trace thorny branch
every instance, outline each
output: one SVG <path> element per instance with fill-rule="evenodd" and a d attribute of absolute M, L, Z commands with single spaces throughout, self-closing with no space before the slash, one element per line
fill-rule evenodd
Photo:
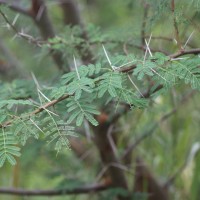
<path fill-rule="evenodd" d="M 16 34 L 18 36 L 26 40 L 27 41 L 32 43 L 40 47 L 41 47 L 41 44 L 45 43 L 40 41 L 39 40 L 32 37 L 32 36 L 18 31 L 16 27 L 11 23 L 7 17 L 2 11 L 0 8 L 0 13 L 4 19 L 7 24 L 9 25 Z"/>
<path fill-rule="evenodd" d="M 32 112 L 31 111 L 28 115 L 27 113 L 27 117 L 30 117 L 37 114 L 41 112 L 49 107 L 53 106 L 58 103 L 68 98 L 69 97 L 71 96 L 67 94 L 65 95 L 64 95 L 58 99 L 51 101 L 41 106 L 37 109 Z M 12 124 L 14 120 L 11 120 L 4 123 L 5 124 L 0 124 L 0 128 L 5 127 L 6 127 L 11 124 Z"/>
<path fill-rule="evenodd" d="M 37 114 L 41 112 L 45 109 L 49 107 L 53 106 L 61 101 L 62 101 L 71 96 L 67 94 L 64 95 L 58 99 L 54 100 L 43 105 L 39 108 L 32 112 L 26 115 L 31 116 L 32 116 Z M 182 52 L 178 52 L 174 54 L 168 56 L 172 59 L 173 58 L 177 58 L 186 54 L 199 54 L 200 52 L 200 48 L 198 49 L 196 49 L 186 50 Z M 118 71 L 125 73 L 131 71 L 136 68 L 136 65 L 131 65 L 133 66 L 125 67 L 122 68 Z M 0 124 L 0 128 L 3 127 L 5 127 L 9 125 L 14 121 L 12 120 L 8 121 L 3 124 Z M 112 120 L 116 121 L 120 116 L 116 115 Z M 149 93 L 142 95 L 146 98 L 150 97 L 149 96 Z M 163 87 L 162 86 L 158 86 L 158 87 L 154 92 L 159 90 Z M 126 108 L 125 111 L 123 112 L 126 112 Z"/>
<path fill-rule="evenodd" d="M 200 54 L 200 48 L 196 48 L 196 49 L 185 50 L 179 51 L 173 54 L 167 56 L 171 59 L 174 59 L 182 56 L 190 54 L 192 55 L 196 55 Z M 119 70 L 121 72 L 128 72 L 136 68 L 136 65 L 132 65 L 128 67 L 124 67 Z"/>
<path fill-rule="evenodd" d="M 21 12 L 22 8 L 21 9 L 12 2 L 13 3 L 10 3 L 6 1 L 2 1 L 0 0 L 0 4 L 2 4 L 6 5 L 10 8 L 23 14 L 26 14 L 26 16 L 31 17 L 40 31 L 42 36 L 44 40 L 47 40 L 48 38 L 52 38 L 56 36 L 54 28 L 52 23 L 48 15 L 47 8 L 44 0 L 32 0 L 32 6 L 29 11 L 28 9 L 26 12 Z M 67 72 L 68 70 L 69 72 L 67 60 L 64 64 L 62 54 L 59 52 L 51 52 L 51 56 L 52 56 L 59 70 Z M 39 42 L 44 43 L 35 39 L 31 36 L 23 33 L 18 32 L 18 30 L 10 23 L 5 14 L 1 11 L 1 14 L 5 20 L 9 25 L 15 32 L 16 34 L 29 41 L 39 46 L 41 45 Z"/>

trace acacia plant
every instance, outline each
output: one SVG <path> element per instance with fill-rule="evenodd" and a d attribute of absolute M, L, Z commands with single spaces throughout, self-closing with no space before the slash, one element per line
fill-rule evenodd
<path fill-rule="evenodd" d="M 68 166 L 71 158 L 82 161 L 82 167 L 73 169 L 87 173 L 92 171 L 91 176 L 86 179 L 94 184 L 83 182 L 77 178 L 74 186 L 63 184 L 61 188 L 48 190 L 37 190 L 0 188 L 0 194 L 27 196 L 79 195 L 86 192 L 87 198 L 100 199 L 141 199 L 156 200 L 175 199 L 175 195 L 169 188 L 180 190 L 177 198 L 184 199 L 180 182 L 175 182 L 187 164 L 187 153 L 195 139 L 187 142 L 182 146 L 171 139 L 174 131 L 183 130 L 178 124 L 181 119 L 183 127 L 185 113 L 177 114 L 183 107 L 200 89 L 200 63 L 198 43 L 199 31 L 199 0 L 188 1 L 184 0 L 142 0 L 138 1 L 130 0 L 123 1 L 117 0 L 97 0 L 93 1 L 85 0 L 58 0 L 54 1 L 34 0 L 29 1 L 17 0 L 0 0 L 1 30 L 0 47 L 2 54 L 0 69 L 2 80 L 0 87 L 0 165 L 3 169 L 10 162 L 17 174 L 24 153 L 38 143 L 47 152 L 54 148 L 56 153 L 51 155 L 51 159 L 57 163 L 58 172 L 65 178 L 72 171 L 63 173 L 62 169 Z M 170 153 L 176 146 L 180 148 L 177 161 L 172 158 L 175 154 Z M 198 189 L 197 184 L 192 188 L 193 199 L 197 199 Z M 156 154 L 161 156 L 159 164 L 154 165 Z M 74 152 L 74 157 L 66 158 L 69 152 Z M 14 187 L 20 187 L 19 180 L 15 181 Z M 32 158 L 37 162 L 41 154 Z M 91 156 L 91 151 L 96 152 L 95 156 Z M 169 117 L 175 117 L 172 122 Z M 165 146 L 170 143 L 171 148 Z M 158 145 L 161 140 L 165 142 Z M 167 135 L 162 132 L 171 133 Z M 157 177 L 162 176 L 162 180 Z"/>

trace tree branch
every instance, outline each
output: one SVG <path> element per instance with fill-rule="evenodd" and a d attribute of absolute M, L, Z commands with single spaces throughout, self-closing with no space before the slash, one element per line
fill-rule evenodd
<path fill-rule="evenodd" d="M 68 98 L 69 97 L 71 96 L 67 94 L 65 95 L 64 95 L 58 99 L 51 101 L 41 106 L 37 109 L 33 111 L 26 115 L 28 117 L 30 117 L 37 114 L 41 112 L 49 107 L 53 106 L 58 103 Z M 6 127 L 11 124 L 12 124 L 14 120 L 9 120 L 11 121 L 8 121 L 2 124 L 0 124 L 0 128 L 5 127 Z"/>
<path fill-rule="evenodd" d="M 180 52 L 179 52 L 169 55 L 169 57 L 173 59 L 173 58 L 177 58 L 188 54 L 194 54 L 192 55 L 200 54 L 200 48 L 195 48 L 197 49 L 183 50 Z"/>
<path fill-rule="evenodd" d="M 180 51 L 170 55 L 168 55 L 170 58 L 171 59 L 177 58 L 185 55 L 191 54 L 195 55 L 200 54 L 200 48 L 195 48 L 197 49 L 183 50 L 180 52 Z M 130 66 L 121 68 L 120 70 L 119 68 L 119 71 L 125 73 L 130 71 L 136 68 L 136 65 L 132 65 Z"/>
<path fill-rule="evenodd" d="M 126 189 L 128 189 L 128 186 L 125 175 L 122 169 L 114 167 L 115 166 L 111 166 L 110 167 L 111 163 L 115 163 L 117 165 L 121 165 L 118 159 L 114 153 L 112 147 L 108 138 L 107 139 L 107 135 L 110 125 L 107 123 L 105 123 L 100 125 L 96 127 L 93 127 L 94 133 L 95 131 L 94 137 L 94 141 L 97 147 L 102 161 L 104 166 L 110 166 L 108 169 L 108 173 L 113 185 L 116 187 L 120 187 Z M 118 197 L 119 200 L 128 200 L 131 198 L 127 197 L 124 197 L 120 195 Z M 115 138 L 116 140 L 118 139 L 116 138 Z"/>
<path fill-rule="evenodd" d="M 0 194 L 9 195 L 27 196 L 51 196 L 66 195 L 83 194 L 87 194 L 93 192 L 100 192 L 108 189 L 112 186 L 111 185 L 105 184 L 91 184 L 93 185 L 82 186 L 84 187 L 79 187 L 71 189 L 67 189 L 51 190 L 26 190 L 22 189 L 6 188 L 0 188 Z"/>
<path fill-rule="evenodd" d="M 52 38 L 56 36 L 54 28 L 50 19 L 48 15 L 47 9 L 44 0 L 32 0 L 32 6 L 30 10 L 28 10 L 25 12 L 27 16 L 31 17 L 34 21 L 36 25 L 40 31 L 42 36 L 44 40 L 47 40 L 48 38 Z M 59 70 L 60 69 L 62 71 L 69 71 L 67 62 L 64 63 L 66 63 L 66 67 L 65 68 L 62 56 L 62 53 L 58 52 L 51 52 L 51 54 Z M 26 35 L 20 34 L 14 26 L 10 23 L 5 14 L 1 11 L 1 15 L 3 16 L 6 21 L 16 33 L 22 37 L 27 39 Z M 10 4 L 12 3 L 9 4 L 9 2 L 0 0 L 0 4 L 4 4 L 7 5 L 10 9 L 16 8 L 15 5 L 14 3 Z M 18 7 L 17 8 L 19 8 L 14 10 L 18 12 L 21 13 L 23 9 Z M 35 42 L 33 39 L 33 38 L 28 37 L 29 40 L 31 40 L 31 42 Z"/>
<path fill-rule="evenodd" d="M 17 28 L 13 25 L 1 9 L 0 8 L 0 13 L 5 21 L 16 34 L 18 36 L 26 40 L 27 41 L 32 43 L 35 44 L 35 45 L 40 47 L 42 45 L 40 44 L 41 42 L 29 35 L 19 32 Z"/>

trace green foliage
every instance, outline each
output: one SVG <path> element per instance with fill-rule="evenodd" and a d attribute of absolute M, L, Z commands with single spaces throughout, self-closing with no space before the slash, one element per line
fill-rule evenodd
<path fill-rule="evenodd" d="M 36 139 L 40 138 L 39 137 L 39 133 L 40 129 L 38 125 L 37 126 L 38 122 L 36 121 L 33 120 L 35 119 L 27 118 L 29 119 L 17 118 L 13 123 L 11 127 L 11 129 L 16 137 L 17 137 L 19 142 L 23 145 L 25 145 L 28 139 L 33 136 Z"/>
<path fill-rule="evenodd" d="M 10 109 L 15 105 L 29 105 L 33 106 L 33 103 L 28 100 L 18 100 L 11 99 L 7 100 L 4 100 L 0 101 L 0 107 L 1 109 L 5 107 L 8 109 Z"/>
<path fill-rule="evenodd" d="M 174 74 L 176 74 L 178 78 L 182 79 L 184 80 L 186 84 L 190 84 L 193 89 L 200 89 L 200 67 L 199 69 L 200 58 L 198 58 L 194 57 L 196 58 L 185 59 L 178 62 L 175 62 L 175 64 L 173 64 L 173 68 Z"/>
<path fill-rule="evenodd" d="M 120 90 L 119 91 L 119 100 L 123 101 L 121 102 L 125 102 L 129 105 L 130 105 L 131 108 L 144 108 L 148 106 L 148 100 L 145 100 L 147 99 L 137 97 L 134 92 L 125 88 L 124 88 Z"/>
<path fill-rule="evenodd" d="M 29 113 L 24 113 L 20 110 L 21 116 L 14 117 L 14 118 L 10 128 L 4 127 L 4 133 L 2 138 L 6 141 L 5 133 L 11 135 L 10 129 L 13 135 L 12 142 L 14 144 L 18 144 L 18 142 L 25 145 L 28 138 L 33 137 L 37 139 L 39 138 L 40 134 L 44 134 L 51 142 L 55 142 L 55 149 L 59 152 L 64 146 L 68 148 L 70 147 L 68 137 L 77 135 L 76 134 L 74 126 L 69 124 L 75 122 L 76 126 L 81 126 L 86 119 L 93 125 L 97 127 L 98 123 L 94 116 L 100 114 L 98 110 L 98 104 L 94 102 L 97 98 L 102 99 L 112 100 L 118 104 L 123 103 L 127 103 L 132 108 L 143 108 L 148 106 L 148 100 L 141 98 L 136 95 L 137 91 L 135 87 L 130 87 L 130 83 L 127 74 L 120 72 L 121 69 L 131 65 L 135 65 L 132 75 L 142 82 L 146 77 L 150 77 L 155 81 L 153 89 L 160 85 L 164 88 L 158 92 L 166 92 L 168 89 L 177 84 L 182 80 L 187 84 L 189 83 L 193 89 L 200 89 L 200 72 L 199 65 L 200 59 L 196 57 L 185 58 L 180 60 L 170 60 L 170 58 L 160 53 L 156 53 L 152 56 L 145 59 L 147 60 L 142 60 L 131 55 L 125 56 L 120 55 L 110 59 L 115 66 L 114 70 L 108 69 L 106 64 L 98 62 L 94 65 L 83 66 L 79 67 L 77 71 L 73 71 L 65 74 L 61 77 L 60 83 L 54 86 L 48 98 L 53 99 L 57 99 L 67 94 L 69 95 L 66 101 L 67 125 L 65 131 L 59 129 L 59 119 L 55 120 L 50 111 L 46 110 L 48 117 L 44 117 L 41 121 L 40 117 L 29 116 Z M 1 117 L 2 124 L 13 115 L 15 116 L 14 109 L 29 106 L 32 111 L 35 106 L 32 101 L 27 100 L 3 99 L 0 102 L 0 107 L 6 111 Z M 14 158 L 12 154 L 8 159 L 4 150 L 11 147 L 5 145 L 2 155 L 2 162 L 3 164 L 6 158 L 14 165 Z M 6 94 L 4 94 L 6 99 Z"/>
<path fill-rule="evenodd" d="M 33 81 L 21 79 L 22 80 L 17 79 L 15 80 L 14 80 L 10 83 L 5 82 L 0 84 L 0 99 L 3 100 L 3 99 L 5 100 L 16 99 L 14 100 L 21 99 L 25 99 L 29 97 L 34 95 L 35 89 L 35 85 L 34 87 Z"/>
<path fill-rule="evenodd" d="M 98 124 L 97 120 L 92 116 L 100 114 L 99 110 L 98 112 L 94 105 L 91 104 L 91 100 L 89 99 L 82 99 L 79 101 L 72 97 L 68 99 L 67 107 L 67 111 L 70 115 L 70 116 L 67 122 L 70 123 L 74 120 L 76 119 L 76 125 L 79 126 L 84 122 L 84 118 L 88 120 L 92 125 L 97 126 Z"/>
<path fill-rule="evenodd" d="M 99 63 L 95 64 L 97 65 L 89 64 L 88 66 L 84 66 L 84 65 L 79 67 L 78 69 L 78 73 L 80 77 L 80 79 L 83 78 L 87 77 L 86 76 L 90 77 L 94 75 L 96 75 L 100 72 L 101 68 L 101 64 Z M 62 76 L 61 79 L 61 84 L 63 84 L 64 85 L 74 81 L 74 82 L 78 80 L 77 73 L 74 71 L 67 73 Z"/>
<path fill-rule="evenodd" d="M 119 104 L 125 102 L 133 108 L 143 108 L 147 106 L 148 102 L 146 99 L 137 97 L 136 93 L 139 92 L 134 88 L 130 87 L 130 83 L 126 74 L 119 71 L 123 67 L 128 63 L 129 67 L 132 63 L 136 66 L 132 74 L 140 81 L 144 81 L 146 77 L 150 77 L 155 81 L 153 89 L 160 85 L 164 88 L 158 92 L 166 92 L 168 89 L 177 84 L 182 80 L 187 84 L 189 83 L 193 89 L 200 89 L 200 72 L 199 65 L 200 59 L 196 57 L 192 57 L 179 60 L 170 60 L 170 58 L 160 53 L 155 53 L 154 55 L 143 60 L 136 58 L 131 55 L 127 56 L 118 56 L 111 59 L 115 66 L 120 66 L 120 68 L 115 67 L 114 71 L 107 68 L 107 64 L 101 65 L 99 61 L 96 65 L 81 66 L 77 71 L 73 71 L 65 74 L 61 77 L 60 83 L 55 86 L 50 94 L 50 99 L 57 99 L 66 94 L 72 97 L 67 98 L 66 111 L 68 117 L 66 130 L 64 131 L 59 130 L 58 120 L 54 119 L 48 110 L 46 110 L 49 116 L 40 121 L 27 113 L 28 114 L 22 112 L 22 116 L 14 117 L 13 123 L 9 129 L 13 131 L 13 136 L 12 140 L 16 144 L 19 142 L 24 145 L 29 137 L 33 136 L 34 138 L 38 139 L 41 133 L 45 133 L 46 137 L 50 137 L 50 141 L 55 141 L 55 149 L 59 152 L 65 145 L 68 149 L 70 145 L 69 143 L 68 136 L 76 135 L 74 126 L 69 125 L 75 121 L 76 126 L 81 126 L 86 119 L 93 125 L 97 127 L 98 123 L 94 116 L 100 114 L 95 103 L 95 98 L 113 100 Z M 2 125 L 10 116 L 15 115 L 13 112 L 15 108 L 28 106 L 33 110 L 35 106 L 32 102 L 28 100 L 2 99 L 0 102 L 0 107 L 6 111 L 1 117 Z M 2 156 L 2 163 L 4 163 L 6 156 L 5 152 Z M 14 160 L 9 157 L 9 161 L 14 165 Z M 10 135 L 10 132 L 4 131 L 6 133 Z M 5 135 L 4 133 L 3 139 L 5 139 Z M 3 148 L 11 148 L 6 146 Z M 6 126 L 4 130 L 8 129 Z"/>
<path fill-rule="evenodd" d="M 116 97 L 117 95 L 117 89 L 122 89 L 122 74 L 121 74 L 118 72 L 106 72 L 108 73 L 104 73 L 102 76 L 98 77 L 100 78 L 100 82 L 98 88 L 97 86 L 98 96 L 100 98 L 107 92 L 109 93 L 111 97 Z"/>
<path fill-rule="evenodd" d="M 16 164 L 16 161 L 15 156 L 19 157 L 21 155 L 19 151 L 20 151 L 20 149 L 17 145 L 17 141 L 13 133 L 9 131 L 5 130 L 5 128 L 2 128 L 0 134 L 0 167 L 2 167 L 6 160 L 11 164 L 14 165 Z"/>
<path fill-rule="evenodd" d="M 57 121 L 49 112 L 48 115 L 49 116 L 44 117 L 44 119 L 40 122 L 45 125 L 43 128 L 42 132 L 44 133 L 45 137 L 49 138 L 49 143 L 55 142 L 55 149 L 58 153 L 63 147 L 65 148 L 70 148 L 70 145 L 68 137 L 71 136 L 77 136 L 77 133 L 75 132 L 75 128 L 67 123 L 65 123 L 61 120 Z"/>
<path fill-rule="evenodd" d="M 50 97 L 53 99 L 57 99 L 63 96 L 66 92 L 67 87 L 65 86 L 62 86 L 58 87 L 54 87 L 51 92 Z"/>
<path fill-rule="evenodd" d="M 83 91 L 88 93 L 92 93 L 92 87 L 93 89 L 95 85 L 93 80 L 92 79 L 83 77 L 84 78 L 81 78 L 72 82 L 69 84 L 68 85 L 67 89 L 67 93 L 70 95 L 74 94 L 75 98 L 75 100 L 81 99 L 80 98 Z"/>

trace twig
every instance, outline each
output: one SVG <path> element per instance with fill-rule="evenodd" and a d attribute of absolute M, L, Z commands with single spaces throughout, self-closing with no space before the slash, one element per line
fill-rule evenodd
<path fill-rule="evenodd" d="M 108 170 L 112 167 L 114 167 L 130 173 L 132 172 L 128 169 L 128 167 L 119 163 L 110 163 L 106 165 L 105 165 L 98 174 L 96 178 L 96 181 L 100 181 L 101 179 Z"/>
<path fill-rule="evenodd" d="M 107 133 L 107 137 L 113 152 L 116 157 L 117 157 L 118 153 L 115 142 L 114 142 L 112 134 L 113 132 L 113 125 L 112 123 L 108 129 Z"/>
<path fill-rule="evenodd" d="M 175 33 L 175 39 L 176 39 L 179 50 L 182 51 L 183 48 L 182 47 L 180 39 L 179 34 L 178 26 L 175 14 L 175 0 L 171 0 L 171 10 L 173 14 L 173 21 Z"/>
<path fill-rule="evenodd" d="M 0 13 L 4 19 L 5 21 L 12 29 L 16 34 L 17 35 L 29 42 L 30 42 L 37 45 L 37 46 L 41 47 L 41 42 L 38 40 L 29 35 L 22 33 L 24 32 L 19 32 L 16 27 L 15 27 L 13 23 L 11 23 L 7 17 L 2 11 L 0 8 Z"/>
<path fill-rule="evenodd" d="M 172 42 L 174 42 L 174 39 L 169 37 L 161 36 L 152 36 L 152 38 L 150 39 L 155 40 L 162 40 Z M 188 43 L 187 45 L 192 48 L 194 48 L 194 46 L 192 44 Z M 146 35 L 145 38 L 149 38 L 149 35 Z"/>

